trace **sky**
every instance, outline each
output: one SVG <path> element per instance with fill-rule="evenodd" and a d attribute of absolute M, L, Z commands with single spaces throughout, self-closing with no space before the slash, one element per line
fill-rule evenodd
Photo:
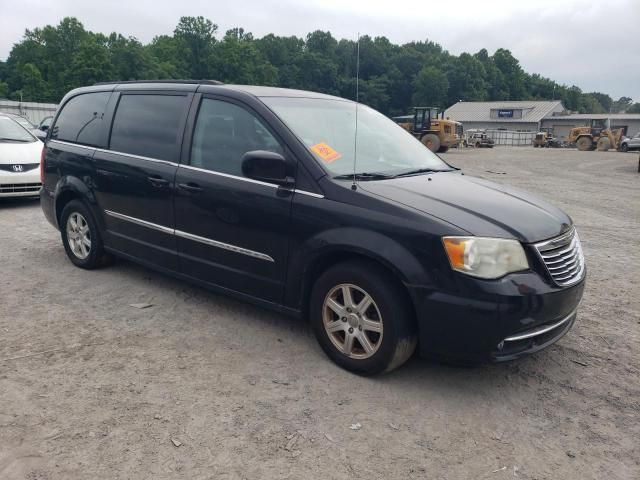
<path fill-rule="evenodd" d="M 283 36 L 294 35 L 302 37 L 314 30 L 330 31 L 336 38 L 357 39 L 357 33 L 386 37 L 397 44 L 428 39 L 438 43 L 451 53 L 475 52 L 485 47 L 491 54 L 498 48 L 509 48 L 527 72 L 540 74 L 562 84 L 579 86 L 584 92 L 597 91 L 611 95 L 615 100 L 624 94 L 640 102 L 640 49 L 637 44 L 640 33 L 640 0 L 608 0 L 604 2 L 590 2 L 582 0 L 513 0 L 457 1 L 405 0 L 394 1 L 366 0 L 239 0 L 181 0 L 177 1 L 147 0 L 0 0 L 0 58 L 5 61 L 14 43 L 20 41 L 26 29 L 57 23 L 65 16 L 75 16 L 90 30 L 103 33 L 118 32 L 147 43 L 156 35 L 171 34 L 181 16 L 204 16 L 218 25 L 220 37 L 230 28 L 241 27 L 259 37 L 269 33 Z"/>

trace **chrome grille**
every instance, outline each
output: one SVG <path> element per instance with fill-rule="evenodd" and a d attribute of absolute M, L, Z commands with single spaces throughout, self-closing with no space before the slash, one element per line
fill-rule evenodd
<path fill-rule="evenodd" d="M 14 193 L 29 192 L 38 193 L 41 187 L 41 183 L 25 183 L 21 184 L 0 184 L 0 193 Z"/>
<path fill-rule="evenodd" d="M 535 248 L 543 261 L 549 273 L 557 285 L 562 286 L 567 286 L 579 282 L 584 277 L 585 267 L 585 262 L 579 238 L 575 229 L 571 229 L 570 231 L 556 238 L 535 244 Z"/>

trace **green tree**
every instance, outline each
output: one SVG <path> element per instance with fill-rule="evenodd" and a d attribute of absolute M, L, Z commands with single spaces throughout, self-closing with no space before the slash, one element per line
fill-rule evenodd
<path fill-rule="evenodd" d="M 623 112 L 632 113 L 634 112 L 629 112 L 629 108 L 633 105 L 633 100 L 629 97 L 623 96 L 617 100 L 612 102 L 611 108 L 614 113 Z"/>
<path fill-rule="evenodd" d="M 42 101 L 42 99 L 46 98 L 46 85 L 38 68 L 33 63 L 27 63 L 20 66 L 19 73 L 22 87 L 21 90 L 23 100 L 28 101 Z"/>
<path fill-rule="evenodd" d="M 256 84 L 273 85 L 277 84 L 278 73 L 276 68 L 263 58 L 253 39 L 253 35 L 241 28 L 236 28 L 227 31 L 222 41 L 217 43 L 209 61 L 211 76 L 226 83 Z"/>
<path fill-rule="evenodd" d="M 508 98 L 503 98 L 507 100 L 515 100 L 524 99 L 526 95 L 525 82 L 525 76 L 523 71 L 519 64 L 518 60 L 513 56 L 509 50 L 500 48 L 496 51 L 492 57 L 494 64 L 501 73 L 503 77 L 500 87 L 508 93 Z"/>
<path fill-rule="evenodd" d="M 436 106 L 444 108 L 447 106 L 447 96 L 449 88 L 449 82 L 445 73 L 432 66 L 426 66 L 419 71 L 412 83 L 413 89 L 413 94 L 412 101 L 415 106 Z"/>
<path fill-rule="evenodd" d="M 109 51 L 106 45 L 94 37 L 90 37 L 81 44 L 71 61 L 70 70 L 67 77 L 71 85 L 75 86 L 84 85 L 91 85 L 98 82 L 113 79 L 113 67 L 110 60 Z"/>
<path fill-rule="evenodd" d="M 486 73 L 481 62 L 466 52 L 457 57 L 450 58 L 447 76 L 449 84 L 448 103 L 453 104 L 460 100 L 469 101 L 479 101 L 486 100 L 487 94 L 487 86 L 484 78 Z"/>
<path fill-rule="evenodd" d="M 174 35 L 181 43 L 180 45 L 183 49 L 187 63 L 190 77 L 194 79 L 203 79 L 207 78 L 208 72 L 208 63 L 215 41 L 214 35 L 217 30 L 218 26 L 209 20 L 201 16 L 195 17 L 186 16 L 181 18 L 174 31 Z"/>
<path fill-rule="evenodd" d="M 580 101 L 582 94 L 582 92 L 580 88 L 574 85 L 568 89 L 564 92 L 562 100 L 564 105 L 566 109 L 574 111 L 578 111 L 580 106 Z"/>
<path fill-rule="evenodd" d="M 337 39 L 328 31 L 313 31 L 303 38 L 270 34 L 258 39 L 240 27 L 228 30 L 222 39 L 216 39 L 217 24 L 201 16 L 180 18 L 172 35 L 157 36 L 147 45 L 117 32 L 106 35 L 89 31 L 75 18 L 66 17 L 57 24 L 26 30 L 23 38 L 13 46 L 6 62 L 0 61 L 0 95 L 31 100 L 58 102 L 66 92 L 73 88 L 102 81 L 119 81 L 139 79 L 214 78 L 230 83 L 262 84 L 319 91 L 354 99 L 356 92 L 356 71 L 358 43 L 352 39 Z M 427 39 L 400 45 L 393 44 L 388 38 L 362 35 L 359 42 L 360 56 L 359 84 L 360 100 L 387 114 L 396 115 L 408 113 L 415 104 L 436 104 L 443 107 L 461 100 L 537 100 L 560 99 L 568 109 L 582 112 L 633 111 L 638 108 L 628 96 L 613 101 L 609 95 L 599 92 L 584 93 L 576 86 L 568 87 L 536 74 L 526 73 L 509 50 L 498 48 L 492 55 L 484 48 L 473 54 L 452 55 L 440 45 Z"/>
<path fill-rule="evenodd" d="M 630 107 L 627 108 L 626 113 L 640 113 L 640 103 L 636 102 L 637 103 L 633 103 Z"/>
<path fill-rule="evenodd" d="M 149 52 L 136 38 L 132 37 L 126 38 L 120 34 L 112 33 L 107 39 L 106 44 L 113 69 L 112 76 L 118 80 L 131 80 L 157 78 L 159 73 L 155 67 L 153 60 Z"/>
<path fill-rule="evenodd" d="M 189 70 L 186 59 L 182 53 L 185 47 L 183 42 L 172 36 L 163 35 L 161 36 L 156 36 L 149 45 L 145 47 L 151 58 L 151 64 L 156 73 L 157 78 L 162 79 L 181 78 L 185 78 L 189 76 Z"/>

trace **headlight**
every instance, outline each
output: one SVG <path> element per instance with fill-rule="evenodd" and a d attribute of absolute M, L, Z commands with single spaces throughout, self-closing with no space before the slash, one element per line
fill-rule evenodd
<path fill-rule="evenodd" d="M 493 238 L 473 237 L 459 237 L 443 237 L 443 242 L 451 267 L 455 270 L 473 276 L 488 279 L 495 279 L 510 273 L 528 269 L 529 265 L 523 247 L 517 240 Z"/>

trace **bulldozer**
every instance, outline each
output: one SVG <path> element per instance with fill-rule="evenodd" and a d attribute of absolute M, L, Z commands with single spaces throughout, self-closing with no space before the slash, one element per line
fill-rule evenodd
<path fill-rule="evenodd" d="M 618 149 L 624 133 L 623 129 L 611 129 L 608 121 L 601 119 L 592 119 L 589 125 L 571 129 L 567 139 L 568 143 L 575 143 L 576 147 L 581 151 L 588 151 L 593 150 L 606 151 L 611 148 Z"/>
<path fill-rule="evenodd" d="M 438 107 L 414 107 L 414 114 L 405 116 L 393 117 L 394 121 L 417 138 L 428 148 L 433 152 L 445 152 L 451 147 L 457 147 L 461 143 L 463 132 L 463 128 L 462 123 L 448 119 L 444 119 L 444 112 L 440 113 Z"/>
<path fill-rule="evenodd" d="M 557 148 L 561 146 L 561 144 L 558 139 L 553 136 L 553 128 L 541 128 L 539 132 L 535 136 L 532 140 L 533 147 L 548 148 Z"/>

